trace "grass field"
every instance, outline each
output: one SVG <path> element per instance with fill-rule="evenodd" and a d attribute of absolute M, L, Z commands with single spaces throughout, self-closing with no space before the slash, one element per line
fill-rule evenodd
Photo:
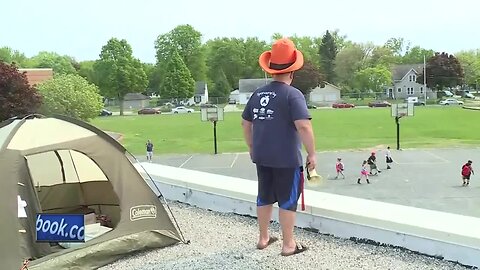
<path fill-rule="evenodd" d="M 125 116 L 101 117 L 94 119 L 92 123 L 103 130 L 122 133 L 124 136 L 123 143 L 127 149 L 136 154 L 143 154 L 146 140 L 151 139 L 155 145 L 155 153 L 213 153 L 213 123 L 200 121 L 200 114 L 196 114 Z M 318 151 L 341 149 L 361 149 L 384 145 L 396 146 L 396 128 L 394 120 L 390 115 L 390 108 L 359 109 L 319 109 L 311 111 L 312 115 Z M 401 119 L 401 148 L 430 147 L 446 147 L 472 145 L 480 145 L 480 111 L 466 110 L 459 107 L 425 107 L 415 107 L 415 116 Z M 229 152 L 246 151 L 240 124 L 241 117 L 239 113 L 225 113 L 225 121 L 218 123 L 217 128 L 218 152 Z"/>

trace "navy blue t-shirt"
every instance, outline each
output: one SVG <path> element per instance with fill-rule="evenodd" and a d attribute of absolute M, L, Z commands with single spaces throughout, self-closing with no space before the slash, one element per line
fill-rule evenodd
<path fill-rule="evenodd" d="M 303 94 L 297 89 L 291 86 L 281 82 L 274 81 L 269 84 L 256 90 L 250 98 L 243 112 L 242 117 L 244 120 L 252 122 L 253 126 L 252 143 L 252 158 L 253 162 L 259 165 L 277 168 L 295 168 L 303 165 L 303 160 L 301 154 L 301 141 L 293 121 L 304 119 L 311 119 Z"/>

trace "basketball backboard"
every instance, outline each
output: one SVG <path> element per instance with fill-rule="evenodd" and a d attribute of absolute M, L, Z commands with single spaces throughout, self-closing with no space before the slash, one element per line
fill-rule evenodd
<path fill-rule="evenodd" d="M 224 109 L 222 108 L 213 107 L 210 107 L 206 108 L 201 108 L 201 120 L 204 121 L 212 121 L 210 122 L 219 121 L 223 121 L 224 119 Z"/>
<path fill-rule="evenodd" d="M 397 117 L 414 116 L 414 103 L 409 102 L 407 103 L 392 104 L 391 109 L 391 116 L 393 117 Z"/>

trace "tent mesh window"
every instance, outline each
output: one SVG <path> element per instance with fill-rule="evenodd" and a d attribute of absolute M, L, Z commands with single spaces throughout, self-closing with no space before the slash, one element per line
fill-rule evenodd
<path fill-rule="evenodd" d="M 72 150 L 57 150 L 26 156 L 28 168 L 32 181 L 35 186 L 38 196 L 40 204 L 44 213 L 68 213 L 85 214 L 96 213 L 97 217 L 102 224 L 109 227 L 114 227 L 119 222 L 120 216 L 119 198 L 114 191 L 112 185 L 105 175 L 95 162 L 82 153 Z M 47 166 L 51 170 L 43 170 Z"/>

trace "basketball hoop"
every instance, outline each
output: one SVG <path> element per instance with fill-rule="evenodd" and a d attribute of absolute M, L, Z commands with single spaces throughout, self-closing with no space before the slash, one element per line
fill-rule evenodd
<path fill-rule="evenodd" d="M 224 109 L 222 108 L 212 107 L 214 108 L 202 108 L 201 111 L 201 120 L 205 122 L 209 121 L 212 122 L 223 121 L 224 119 Z"/>
<path fill-rule="evenodd" d="M 397 150 L 400 150 L 400 118 L 414 116 L 414 106 L 413 102 L 410 102 L 406 103 L 392 104 L 391 109 L 391 116 L 394 117 L 396 125 L 397 145 Z"/>
<path fill-rule="evenodd" d="M 414 104 L 410 102 L 408 103 L 406 103 L 392 104 L 391 109 L 391 116 L 396 118 L 400 118 L 410 116 L 414 116 Z"/>
<path fill-rule="evenodd" d="M 223 121 L 224 119 L 224 109 L 222 108 L 214 107 L 211 107 L 207 108 L 202 108 L 201 111 L 201 121 L 206 122 L 208 121 L 213 123 L 214 149 L 216 155 L 218 153 L 217 148 L 217 139 L 216 132 L 217 122 L 219 121 Z"/>
<path fill-rule="evenodd" d="M 209 116 L 207 119 L 207 121 L 213 122 L 218 121 L 218 117 L 216 116 Z"/>

